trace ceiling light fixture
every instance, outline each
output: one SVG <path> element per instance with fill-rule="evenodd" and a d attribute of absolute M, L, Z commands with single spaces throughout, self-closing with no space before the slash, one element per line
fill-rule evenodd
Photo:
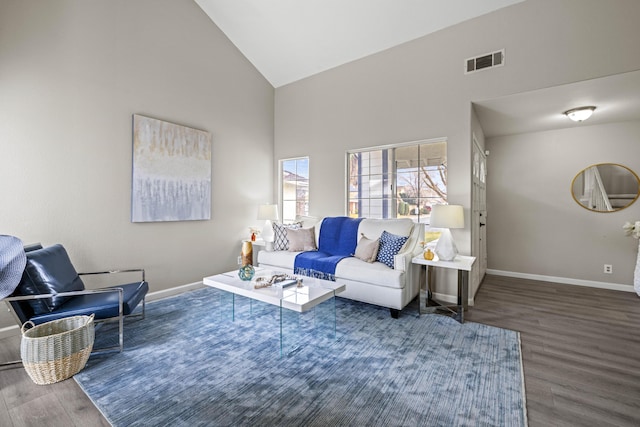
<path fill-rule="evenodd" d="M 595 106 L 587 106 L 583 107 L 580 107 L 568 110 L 562 113 L 572 120 L 576 122 L 580 122 L 585 120 L 589 118 L 593 113 L 596 108 Z"/>

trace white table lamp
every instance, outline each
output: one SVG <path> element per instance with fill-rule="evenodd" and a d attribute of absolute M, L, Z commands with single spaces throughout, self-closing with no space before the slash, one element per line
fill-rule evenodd
<path fill-rule="evenodd" d="M 257 219 L 260 220 L 265 220 L 265 224 L 262 233 L 262 237 L 265 242 L 273 242 L 274 238 L 274 234 L 272 225 L 272 221 L 276 221 L 279 219 L 278 212 L 278 204 L 265 204 L 260 206 L 259 205 L 259 209 Z"/>
<path fill-rule="evenodd" d="M 435 252 L 438 256 L 440 260 L 447 261 L 453 261 L 458 253 L 458 251 L 450 231 L 451 228 L 464 228 L 464 221 L 463 206 L 459 205 L 433 205 L 430 220 L 430 226 L 434 228 L 441 228 L 442 232 L 435 248 Z"/>

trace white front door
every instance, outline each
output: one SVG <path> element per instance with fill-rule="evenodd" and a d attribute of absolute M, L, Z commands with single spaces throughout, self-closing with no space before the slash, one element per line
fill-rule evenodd
<path fill-rule="evenodd" d="M 476 261 L 471 272 L 469 295 L 472 300 L 478 288 L 486 273 L 487 264 L 486 247 L 486 226 L 487 222 L 486 199 L 487 162 L 485 153 L 479 146 L 474 134 L 473 137 L 473 165 L 472 206 L 472 221 L 471 225 L 472 239 L 472 256 L 476 256 Z"/>

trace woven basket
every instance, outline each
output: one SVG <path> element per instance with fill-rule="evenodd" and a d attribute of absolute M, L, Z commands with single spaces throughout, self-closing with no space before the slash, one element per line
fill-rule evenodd
<path fill-rule="evenodd" d="M 22 326 L 21 357 L 25 370 L 33 381 L 39 385 L 55 383 L 71 377 L 83 369 L 93 348 L 94 338 L 94 314 L 90 316 L 75 316 L 52 321 L 36 326 L 30 320 Z"/>

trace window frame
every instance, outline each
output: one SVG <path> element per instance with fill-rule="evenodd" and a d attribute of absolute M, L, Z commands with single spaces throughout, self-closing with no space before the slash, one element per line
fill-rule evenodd
<path fill-rule="evenodd" d="M 285 207 L 284 175 L 284 168 L 285 162 L 293 161 L 306 160 L 307 164 L 307 191 L 306 208 L 307 212 L 304 214 L 298 214 L 296 209 L 296 217 L 303 215 L 308 216 L 310 209 L 310 191 L 309 187 L 310 179 L 310 156 L 299 156 L 295 157 L 278 159 L 278 205 L 280 222 L 284 223 L 294 221 L 289 218 L 284 219 Z M 298 201 L 297 196 L 295 202 L 297 206 Z M 287 201 L 291 201 L 288 198 Z"/>
<path fill-rule="evenodd" d="M 388 156 L 391 167 L 391 171 L 387 174 L 392 186 L 390 198 L 393 202 L 398 199 L 398 190 L 396 186 L 398 174 L 397 165 L 397 159 L 395 155 L 395 149 L 404 147 L 417 146 L 434 143 L 445 143 L 447 147 L 446 154 L 448 159 L 448 139 L 445 137 L 434 138 L 398 143 L 347 150 L 345 154 L 345 180 L 344 211 L 346 216 L 350 216 L 350 192 L 351 171 L 350 158 L 352 154 L 385 150 L 394 150 L 392 155 Z M 391 203 L 387 211 L 389 218 L 398 218 L 398 208 L 395 203 Z M 423 219 L 419 213 L 417 218 L 412 220 L 429 225 L 429 216 L 425 215 Z M 357 213 L 359 218 L 360 212 Z"/>

